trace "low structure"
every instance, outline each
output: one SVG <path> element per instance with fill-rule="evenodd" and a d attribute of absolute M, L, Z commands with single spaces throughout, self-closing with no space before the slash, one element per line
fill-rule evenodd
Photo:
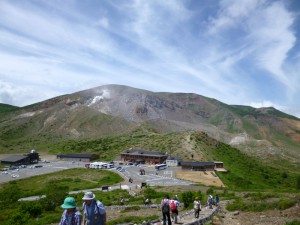
<path fill-rule="evenodd" d="M 99 158 L 99 155 L 95 154 L 84 154 L 78 153 L 80 154 L 59 154 L 57 155 L 57 159 L 69 161 L 78 161 L 89 162 L 91 161 Z"/>
<path fill-rule="evenodd" d="M 25 164 L 25 165 L 33 163 L 38 163 L 40 159 L 39 154 L 35 151 L 37 150 L 31 150 L 31 152 L 23 155 L 13 155 L 8 157 L 1 160 L 1 164 L 9 165 L 13 166 L 14 165 L 20 165 Z"/>
<path fill-rule="evenodd" d="M 30 163 L 30 159 L 26 156 L 22 155 L 13 155 L 15 156 L 10 156 L 1 160 L 1 164 L 8 165 L 20 165 L 24 164 L 26 165 Z"/>
<path fill-rule="evenodd" d="M 154 164 L 161 163 L 165 162 L 168 156 L 168 155 L 158 151 L 152 151 L 136 149 L 130 149 L 121 153 L 121 160 L 124 161 L 137 162 Z"/>
<path fill-rule="evenodd" d="M 166 161 L 167 166 L 172 167 L 180 166 L 182 161 L 182 159 L 178 157 L 168 157 Z"/>
<path fill-rule="evenodd" d="M 197 171 L 214 171 L 215 167 L 215 163 L 213 162 L 183 162 L 181 163 L 182 169 L 187 169 Z"/>
<path fill-rule="evenodd" d="M 222 172 L 227 172 L 227 171 L 224 167 L 224 163 L 222 162 L 216 161 L 214 162 L 215 164 L 215 171 Z"/>

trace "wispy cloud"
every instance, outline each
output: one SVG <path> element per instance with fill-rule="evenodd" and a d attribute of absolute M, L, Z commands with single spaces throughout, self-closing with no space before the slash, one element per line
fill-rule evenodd
<path fill-rule="evenodd" d="M 143 1 L 139 0 L 125 1 L 107 1 L 95 2 L 70 0 L 62 1 L 11 1 L 5 0 L 0 2 L 0 81 L 3 88 L 0 92 L 0 101 L 20 105 L 24 105 L 56 95 L 64 94 L 99 85 L 110 83 L 123 84 L 154 91 L 193 92 L 220 100 L 230 104 L 240 104 L 264 101 L 274 102 L 278 105 L 300 105 L 296 102 L 299 96 L 300 82 L 298 74 L 299 66 L 296 49 L 299 44 L 296 29 L 298 14 L 282 1 L 256 0 L 243 1 L 225 0 L 214 2 L 182 1 Z M 32 89 L 39 90 L 42 94 L 38 97 L 24 94 L 20 95 L 20 90 L 28 91 Z"/>

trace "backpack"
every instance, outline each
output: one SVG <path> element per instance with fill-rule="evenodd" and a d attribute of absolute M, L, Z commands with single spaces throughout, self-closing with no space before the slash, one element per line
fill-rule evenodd
<path fill-rule="evenodd" d="M 199 202 L 195 203 L 194 201 L 194 209 L 199 210 L 200 210 L 200 203 Z"/>
<path fill-rule="evenodd" d="M 165 213 L 169 213 L 170 209 L 170 207 L 168 203 L 167 202 L 163 204 L 162 207 L 162 212 Z"/>
<path fill-rule="evenodd" d="M 175 201 L 171 201 L 170 207 L 171 211 L 174 211 L 172 212 L 176 211 L 177 207 L 175 203 Z"/>

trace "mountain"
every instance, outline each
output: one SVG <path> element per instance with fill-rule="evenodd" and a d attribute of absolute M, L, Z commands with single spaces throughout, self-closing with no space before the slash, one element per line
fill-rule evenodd
<path fill-rule="evenodd" d="M 200 131 L 219 141 L 232 145 L 249 154 L 257 155 L 265 160 L 274 160 L 283 159 L 295 163 L 299 163 L 300 153 L 300 119 L 279 111 L 272 107 L 256 109 L 248 106 L 228 105 L 214 99 L 191 93 L 157 93 L 120 85 L 106 85 L 95 88 L 57 97 L 35 104 L 20 108 L 2 104 L 0 106 L 0 152 L 7 152 L 22 151 L 33 146 L 45 146 L 49 142 L 59 142 L 63 140 L 76 140 L 105 137 L 132 133 L 139 128 L 147 133 L 163 134 L 171 132 L 194 131 Z"/>

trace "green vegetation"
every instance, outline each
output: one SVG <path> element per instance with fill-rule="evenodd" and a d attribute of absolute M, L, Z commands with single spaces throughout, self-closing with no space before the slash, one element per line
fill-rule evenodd
<path fill-rule="evenodd" d="M 7 112 L 11 112 L 19 109 L 19 107 L 14 106 L 6 104 L 0 103 L 0 114 L 3 113 Z"/>
<path fill-rule="evenodd" d="M 278 190 L 290 192 L 291 190 L 297 191 L 298 187 L 297 182 L 297 174 L 290 171 L 284 171 L 268 164 L 264 164 L 256 158 L 245 154 L 241 152 L 241 151 L 221 142 L 217 142 L 210 138 L 206 135 L 195 133 L 193 137 L 197 143 L 201 144 L 205 143 L 209 145 L 215 145 L 215 148 L 211 148 L 210 154 L 211 160 L 223 161 L 228 172 L 226 173 L 218 173 L 218 175 L 222 180 L 230 189 L 243 190 Z"/>
<path fill-rule="evenodd" d="M 22 179 L 13 181 L 20 190 L 19 191 L 18 198 L 36 195 L 42 195 L 46 192 L 45 188 L 46 184 L 50 183 L 54 183 L 62 187 L 68 187 L 68 191 L 73 191 L 87 189 L 97 188 L 106 185 L 111 185 L 122 182 L 124 180 L 119 175 L 110 171 L 104 170 L 100 172 L 97 170 L 88 170 L 83 168 L 81 169 L 71 169 L 58 172 L 31 177 L 26 179 Z M 11 182 L 3 184 L 4 185 L 0 186 L 0 190 L 3 189 L 7 190 L 7 189 L 11 184 Z M 19 194 L 22 193 L 22 195 Z"/>
<path fill-rule="evenodd" d="M 293 222 L 288 222 L 284 224 L 286 225 L 300 225 L 300 221 L 291 221 Z"/>
<path fill-rule="evenodd" d="M 241 199 L 237 199 L 239 200 L 236 200 L 232 203 L 227 204 L 226 209 L 230 211 L 241 210 L 239 211 L 244 211 L 259 212 L 274 209 L 284 210 L 296 205 L 297 201 L 296 200 L 288 199 L 280 199 L 276 201 L 271 202 L 265 201 L 254 201 L 249 202 L 243 201 Z"/>
<path fill-rule="evenodd" d="M 109 225 L 121 224 L 126 223 L 140 224 L 144 221 L 147 221 L 157 219 L 160 217 L 158 216 L 141 217 L 135 216 L 129 216 L 125 217 L 121 217 L 115 220 L 113 220 L 106 223 Z"/>
<path fill-rule="evenodd" d="M 235 105 L 227 105 L 228 109 L 229 109 L 235 113 L 243 117 L 244 116 L 253 116 L 254 118 L 258 118 L 258 116 L 260 116 L 265 115 L 255 108 L 249 106 Z M 295 120 L 299 120 L 299 118 L 287 114 L 277 110 L 275 108 L 271 107 L 269 107 L 269 108 L 265 114 L 272 115 L 283 118 L 293 119 Z"/>

